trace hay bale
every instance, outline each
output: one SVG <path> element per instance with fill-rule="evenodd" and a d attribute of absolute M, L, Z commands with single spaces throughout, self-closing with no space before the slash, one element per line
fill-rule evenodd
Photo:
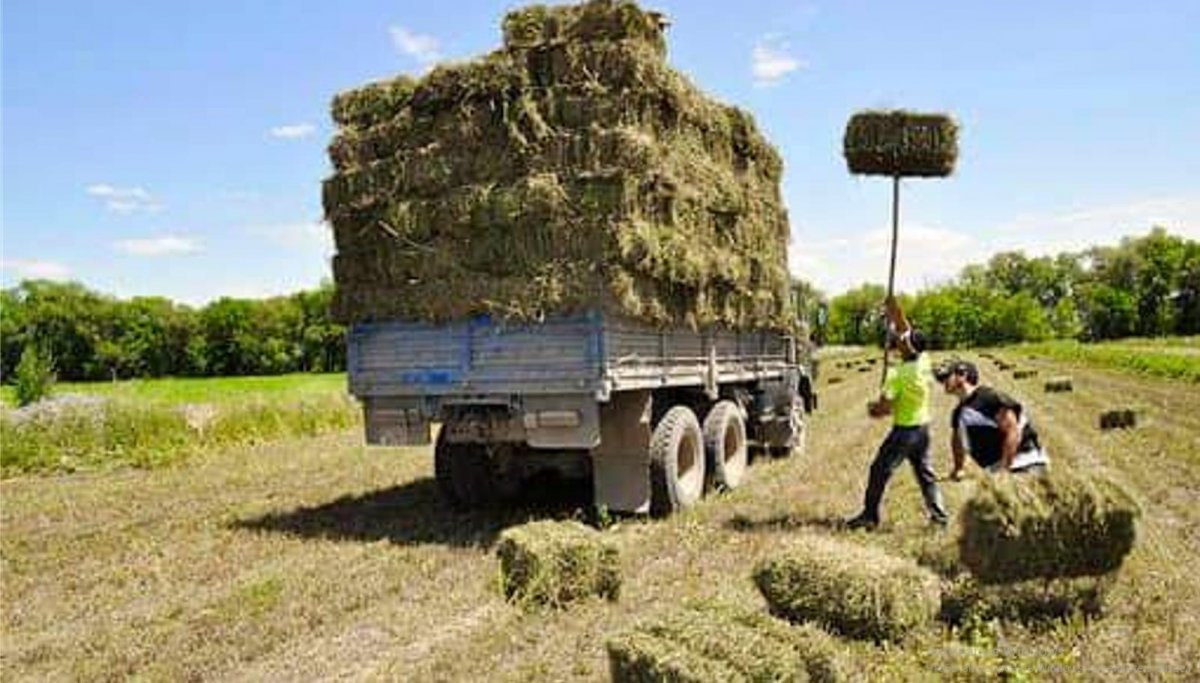
<path fill-rule="evenodd" d="M 813 622 L 836 633 L 859 639 L 900 641 L 931 621 L 938 608 L 939 591 L 936 575 L 910 561 L 890 555 L 880 550 L 825 537 L 804 535 L 795 539 L 787 549 L 761 563 L 754 572 L 754 581 L 776 615 L 798 622 Z"/>
<path fill-rule="evenodd" d="M 828 378 L 827 383 L 830 385 L 834 385 L 842 382 L 843 378 L 839 376 L 832 376 Z"/>
<path fill-rule="evenodd" d="M 1015 370 L 1013 373 L 1013 378 L 1017 380 L 1022 380 L 1037 377 L 1039 372 L 1036 370 Z"/>
<path fill-rule="evenodd" d="M 614 680 L 665 680 L 651 677 L 652 672 L 671 672 L 675 661 L 685 663 L 688 672 L 718 673 L 729 678 L 700 678 L 696 680 L 797 681 L 811 680 L 830 683 L 852 679 L 852 669 L 843 649 L 833 636 L 811 625 L 793 626 L 764 614 L 721 605 L 703 605 L 680 610 L 655 621 L 640 624 L 631 631 L 607 642 Z"/>
<path fill-rule="evenodd" d="M 1037 578 L 1058 578 L 1099 575 L 1117 570 L 1134 544 L 1139 509 L 1130 496 L 1111 480 L 1056 470 L 1044 476 L 999 476 L 986 478 L 962 510 L 961 562 L 983 583 L 1014 582 Z"/>
<path fill-rule="evenodd" d="M 970 576 L 961 576 L 943 585 L 939 619 L 951 626 L 990 621 L 994 619 L 1032 625 L 1044 625 L 1078 616 L 1097 618 L 1102 615 L 1107 586 L 1104 581 L 1091 577 L 1065 579 L 1024 581 L 1005 585 L 987 585 Z"/>
<path fill-rule="evenodd" d="M 618 598 L 621 582 L 618 550 L 603 538 L 601 532 L 574 521 L 538 521 L 505 530 L 501 535 L 496 551 L 499 558 L 504 594 L 511 600 L 559 606 L 593 594 L 613 601 Z"/>
<path fill-rule="evenodd" d="M 517 9 L 504 18 L 504 47 L 477 59 L 438 67 L 418 80 L 403 77 L 337 95 L 332 110 L 340 129 L 328 150 L 336 172 L 323 185 L 324 212 L 335 233 L 333 316 L 343 323 L 396 319 L 439 322 L 484 314 L 521 321 L 594 309 L 659 325 L 792 329 L 787 262 L 788 223 L 781 192 L 782 160 L 746 112 L 711 99 L 665 62 L 662 17 L 625 0 L 593 0 L 577 5 Z"/>
<path fill-rule="evenodd" d="M 952 118 L 946 115 L 894 110 L 890 111 L 865 111 L 854 114 L 848 122 L 843 140 L 844 154 L 850 172 L 854 174 L 937 177 L 951 175 L 957 156 L 958 127 Z"/>
<path fill-rule="evenodd" d="M 1100 429 L 1104 430 L 1132 428 L 1136 426 L 1137 419 L 1136 414 L 1132 409 L 1119 409 L 1106 411 L 1100 415 L 1099 420 Z"/>
<path fill-rule="evenodd" d="M 858 368 L 858 372 L 863 373 L 869 372 L 872 371 L 872 367 L 868 365 L 863 365 L 865 366 L 859 366 Z"/>
<path fill-rule="evenodd" d="M 1044 384 L 1044 391 L 1048 393 L 1073 392 L 1073 380 L 1069 377 L 1055 377 L 1047 380 Z"/>

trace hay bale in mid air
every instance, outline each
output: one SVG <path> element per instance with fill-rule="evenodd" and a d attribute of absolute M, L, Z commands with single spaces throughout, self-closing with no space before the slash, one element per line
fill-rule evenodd
<path fill-rule="evenodd" d="M 941 114 L 894 110 L 890 111 L 865 111 L 854 114 L 847 123 L 843 143 L 843 151 L 850 172 L 856 174 L 895 176 L 916 176 L 937 177 L 950 175 L 953 171 L 958 151 L 957 144 L 958 126 L 951 117 Z"/>
<path fill-rule="evenodd" d="M 1091 577 L 1065 579 L 1024 581 L 1005 585 L 986 585 L 967 574 L 944 584 L 939 619 L 952 626 L 996 619 L 1027 624 L 1044 624 L 1078 616 L 1096 618 L 1102 615 L 1107 586 L 1104 580 Z"/>
<path fill-rule="evenodd" d="M 602 533 L 575 521 L 538 521 L 505 530 L 502 534 L 496 551 L 499 558 L 504 592 L 509 599 L 559 606 L 593 594 L 613 601 L 618 598 L 621 580 L 618 550 L 604 538 Z"/>
<path fill-rule="evenodd" d="M 911 561 L 893 556 L 880 550 L 822 536 L 802 535 L 790 542 L 789 546 L 760 564 L 754 572 L 754 581 L 775 614 L 794 622 L 812 622 L 832 631 L 849 637 L 879 641 L 900 641 L 930 622 L 938 610 L 939 590 L 937 576 Z"/>
<path fill-rule="evenodd" d="M 685 663 L 687 672 L 703 672 L 703 676 L 692 680 L 803 681 L 808 680 L 830 683 L 851 679 L 852 668 L 836 638 L 812 625 L 794 626 L 764 614 L 727 606 L 703 605 L 679 610 L 655 621 L 640 624 L 631 631 L 610 640 L 607 644 L 614 681 L 665 680 L 652 674 L 669 676 L 676 672 L 674 662 Z M 707 678 L 712 673 L 720 673 L 728 678 Z"/>
<path fill-rule="evenodd" d="M 1136 413 L 1131 409 L 1119 409 L 1107 411 L 1101 414 L 1099 418 L 1099 425 L 1101 430 L 1122 429 L 1132 428 L 1136 426 L 1137 420 Z"/>
<path fill-rule="evenodd" d="M 1071 377 L 1052 377 L 1044 383 L 1044 391 L 1050 393 L 1073 392 L 1073 382 Z"/>
<path fill-rule="evenodd" d="M 1039 371 L 1035 370 L 1015 370 L 1013 373 L 1013 378 L 1017 380 L 1029 379 L 1030 378 L 1037 377 Z"/>
<path fill-rule="evenodd" d="M 1014 582 L 1037 578 L 1059 578 L 1101 575 L 1118 569 L 1135 542 L 1139 508 L 1130 496 L 1114 482 L 1100 477 L 1090 477 L 1067 470 L 1056 469 L 1043 476 L 1005 475 L 985 478 L 962 510 L 961 561 L 983 583 Z"/>

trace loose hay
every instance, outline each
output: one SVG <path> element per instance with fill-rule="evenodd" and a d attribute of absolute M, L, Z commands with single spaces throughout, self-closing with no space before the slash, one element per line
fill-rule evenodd
<path fill-rule="evenodd" d="M 1130 409 L 1120 409 L 1116 410 L 1107 411 L 1101 414 L 1099 420 L 1099 425 L 1102 430 L 1132 428 L 1136 426 L 1137 420 L 1136 413 Z"/>
<path fill-rule="evenodd" d="M 1069 392 L 1073 392 L 1073 382 L 1071 378 L 1067 377 L 1057 377 L 1050 379 L 1044 383 L 1044 391 L 1050 393 Z"/>
<path fill-rule="evenodd" d="M 496 551 L 499 558 L 504 592 L 510 600 L 560 606 L 593 594 L 613 601 L 618 598 L 621 582 L 618 550 L 602 537 L 601 533 L 578 522 L 538 521 L 505 530 L 501 535 Z"/>
<path fill-rule="evenodd" d="M 896 110 L 892 111 L 867 111 L 854 114 L 848 122 L 843 140 L 844 154 L 850 172 L 855 174 L 940 177 L 950 175 L 953 171 L 957 155 L 957 125 L 950 116 Z"/>
<path fill-rule="evenodd" d="M 662 17 L 626 0 L 594 0 L 573 6 L 532 6 L 510 12 L 503 21 L 504 47 L 472 61 L 439 66 L 417 81 L 405 76 L 338 94 L 331 108 L 339 129 L 328 150 L 336 172 L 323 183 L 323 204 L 335 236 L 333 315 L 342 322 L 389 319 L 442 321 L 486 313 L 519 320 L 598 309 L 656 324 L 789 329 L 788 222 L 779 188 L 783 162 L 746 112 L 712 100 L 666 63 Z"/>
<path fill-rule="evenodd" d="M 1055 470 L 1044 476 L 999 476 L 986 478 L 962 510 L 961 560 L 984 583 L 1015 582 L 1029 579 L 1101 575 L 1118 569 L 1134 543 L 1139 509 L 1129 495 L 1113 482 L 1099 477 L 1088 477 L 1068 471 Z"/>
<path fill-rule="evenodd" d="M 912 561 L 896 557 L 877 549 L 824 537 L 806 535 L 794 539 L 786 550 L 760 564 L 754 572 L 754 581 L 775 614 L 793 621 L 812 622 L 839 634 L 860 639 L 899 641 L 929 623 L 938 610 L 939 590 L 936 576 Z"/>
<path fill-rule="evenodd" d="M 852 679 L 852 669 L 843 649 L 831 635 L 812 625 L 793 626 L 764 614 L 728 607 L 708 605 L 680 610 L 656 621 L 640 624 L 632 631 L 612 639 L 607 644 L 613 681 L 675 680 L 673 676 L 685 674 L 695 677 L 686 680 L 711 681 L 739 680 L 752 681 L 815 681 L 830 683 Z"/>

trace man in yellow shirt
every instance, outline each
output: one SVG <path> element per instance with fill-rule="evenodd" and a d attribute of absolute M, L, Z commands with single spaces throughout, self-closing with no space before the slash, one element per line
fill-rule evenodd
<path fill-rule="evenodd" d="M 922 335 L 912 327 L 895 298 L 889 298 L 886 303 L 887 316 L 895 336 L 889 335 L 889 348 L 896 348 L 901 354 L 902 363 L 888 372 L 881 397 L 867 406 L 872 417 L 893 416 L 893 427 L 881 445 L 871 466 L 862 513 L 847 521 L 848 528 L 874 529 L 880 523 L 880 506 L 886 486 L 896 467 L 905 460 L 910 463 L 917 478 L 931 523 L 945 527 L 948 519 L 932 464 L 929 430 L 931 390 L 934 382 L 931 364 Z"/>

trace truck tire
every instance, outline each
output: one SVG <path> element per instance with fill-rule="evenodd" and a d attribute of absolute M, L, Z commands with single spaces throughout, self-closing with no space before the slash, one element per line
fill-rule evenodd
<path fill-rule="evenodd" d="M 808 427 L 803 408 L 799 402 L 794 402 L 787 415 L 788 425 L 780 436 L 783 440 L 770 443 L 768 449 L 772 457 L 779 458 L 795 457 L 803 456 L 807 447 L 807 431 Z"/>
<path fill-rule="evenodd" d="M 500 492 L 492 472 L 486 448 L 483 444 L 453 443 L 446 441 L 444 429 L 439 435 L 435 449 L 435 476 L 441 493 L 454 509 L 468 510 L 492 507 L 500 501 Z"/>
<path fill-rule="evenodd" d="M 709 412 L 704 421 L 703 429 L 705 448 L 712 480 L 715 487 L 722 490 L 731 490 L 737 488 L 744 478 L 748 463 L 748 450 L 745 423 L 739 406 L 731 401 L 725 400 L 717 403 Z"/>
<path fill-rule="evenodd" d="M 690 507 L 700 499 L 704 491 L 706 463 L 703 434 L 698 420 L 692 410 L 685 406 L 674 406 L 662 417 L 652 434 L 650 451 L 651 513 L 656 516 L 665 516 L 675 511 Z"/>

